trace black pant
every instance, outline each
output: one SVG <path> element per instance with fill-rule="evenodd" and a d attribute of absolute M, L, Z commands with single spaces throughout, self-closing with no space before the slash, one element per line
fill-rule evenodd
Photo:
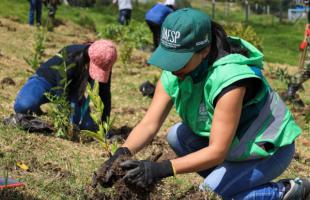
<path fill-rule="evenodd" d="M 119 23 L 123 25 L 128 25 L 130 21 L 131 17 L 131 9 L 123 9 L 119 11 Z"/>
<path fill-rule="evenodd" d="M 148 21 L 146 21 L 153 35 L 153 42 L 154 48 L 157 48 L 160 42 L 160 37 L 161 31 L 160 33 L 161 29 L 161 24 L 156 24 L 152 22 Z"/>

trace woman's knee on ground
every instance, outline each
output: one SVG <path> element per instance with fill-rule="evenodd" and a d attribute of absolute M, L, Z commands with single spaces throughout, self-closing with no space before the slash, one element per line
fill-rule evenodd
<path fill-rule="evenodd" d="M 14 105 L 14 111 L 17 113 L 23 113 L 25 114 L 29 112 L 34 112 L 38 109 L 40 105 L 38 105 L 35 103 L 31 101 L 19 98 L 17 98 Z"/>
<path fill-rule="evenodd" d="M 181 123 L 178 123 L 176 124 L 169 129 L 167 136 L 167 140 L 169 145 L 174 149 L 178 146 L 179 143 L 177 134 L 177 130 Z"/>

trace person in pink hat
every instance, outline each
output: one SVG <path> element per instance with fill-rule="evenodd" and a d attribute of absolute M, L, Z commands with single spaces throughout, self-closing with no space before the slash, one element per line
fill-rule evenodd
<path fill-rule="evenodd" d="M 68 88 L 68 100 L 74 111 L 71 117 L 71 122 L 79 126 L 80 129 L 95 130 L 98 128 L 97 127 L 91 118 L 89 112 L 88 101 L 84 96 L 87 84 L 88 83 L 92 84 L 94 80 L 99 81 L 99 94 L 105 106 L 102 118 L 103 121 L 110 115 L 111 105 L 111 91 L 110 91 L 112 67 L 117 58 L 117 52 L 115 44 L 111 41 L 102 39 L 92 43 L 82 44 L 74 44 L 64 47 L 60 52 L 66 51 L 67 55 L 65 61 L 67 66 L 72 65 L 75 66 L 67 71 L 67 79 L 71 82 Z M 61 77 L 58 71 L 52 68 L 52 66 L 63 64 L 63 59 L 56 55 L 40 65 L 35 74 L 30 77 L 20 90 L 15 100 L 14 109 L 16 113 L 21 113 L 25 114 L 32 113 L 41 113 L 40 106 L 43 104 L 48 102 L 44 94 L 48 92 L 57 95 L 63 91 L 52 89 L 61 85 Z"/>

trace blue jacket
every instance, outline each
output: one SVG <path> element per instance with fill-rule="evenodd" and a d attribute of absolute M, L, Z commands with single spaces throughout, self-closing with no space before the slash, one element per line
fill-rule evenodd
<path fill-rule="evenodd" d="M 157 3 L 146 13 L 145 17 L 146 21 L 149 21 L 155 24 L 157 24 L 161 25 L 165 19 L 173 10 L 169 7 L 161 3 Z"/>

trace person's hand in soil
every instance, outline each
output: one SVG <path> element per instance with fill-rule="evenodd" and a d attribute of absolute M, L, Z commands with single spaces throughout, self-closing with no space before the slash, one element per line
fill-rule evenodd
<path fill-rule="evenodd" d="M 126 184 L 136 186 L 141 188 L 146 189 L 154 184 L 158 181 L 164 178 L 175 175 L 174 174 L 174 172 L 172 164 L 169 160 L 167 160 L 160 162 L 156 162 L 144 160 L 140 161 L 134 160 L 127 160 L 120 164 L 120 165 L 126 172 L 125 176 L 123 178 Z"/>
<path fill-rule="evenodd" d="M 119 147 L 115 152 L 110 158 L 101 165 L 99 169 L 95 172 L 94 173 L 92 181 L 92 187 L 95 188 L 96 188 L 98 183 L 103 187 L 107 188 L 112 186 L 114 182 L 113 179 L 113 172 L 112 167 L 114 162 L 121 156 L 126 155 L 131 157 L 132 155 L 129 149 L 125 147 Z"/>

